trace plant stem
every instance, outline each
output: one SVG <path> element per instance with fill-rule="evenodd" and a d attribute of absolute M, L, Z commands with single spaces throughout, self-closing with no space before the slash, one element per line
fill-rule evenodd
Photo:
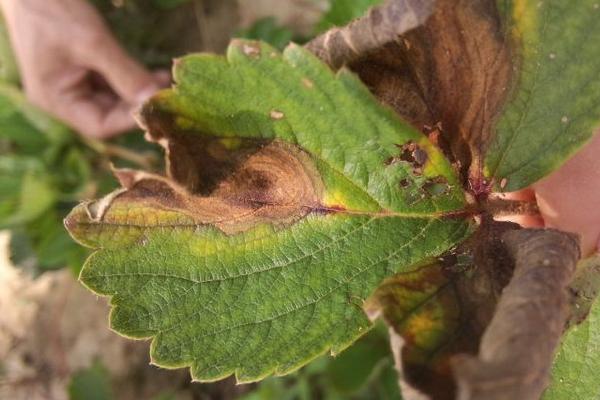
<path fill-rule="evenodd" d="M 95 139 L 83 137 L 82 140 L 87 146 L 105 158 L 115 157 L 129 162 L 147 171 L 152 170 L 156 161 L 154 155 L 143 154 L 139 154 L 124 147 L 108 143 Z"/>

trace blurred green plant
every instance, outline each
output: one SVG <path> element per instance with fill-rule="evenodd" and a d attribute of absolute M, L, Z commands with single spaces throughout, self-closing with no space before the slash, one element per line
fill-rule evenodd
<path fill-rule="evenodd" d="M 75 373 L 71 379 L 68 389 L 70 400 L 110 400 L 114 399 L 111 387 L 109 373 L 105 366 L 97 360 L 93 365 L 86 369 L 81 370 Z"/>
<path fill-rule="evenodd" d="M 368 9 L 381 3 L 384 0 L 329 0 L 329 9 L 322 17 L 316 26 L 316 31 L 318 34 L 336 26 L 343 26 L 366 13 Z"/>
<path fill-rule="evenodd" d="M 241 400 L 309 400 L 317 398 L 325 400 L 366 400 L 370 399 L 391 400 L 401 400 L 398 384 L 398 377 L 390 349 L 387 331 L 383 324 L 377 324 L 370 332 L 345 351 L 335 358 L 323 355 L 294 374 L 284 377 L 272 377 L 260 382 L 255 390 L 241 398 Z"/>
<path fill-rule="evenodd" d="M 0 229 L 11 231 L 10 257 L 15 264 L 30 270 L 35 274 L 67 266 L 78 272 L 88 252 L 73 243 L 63 226 L 62 220 L 71 208 L 82 200 L 113 189 L 116 183 L 112 175 L 110 165 L 154 167 L 153 163 L 158 159 L 155 147 L 144 141 L 140 131 L 118 138 L 107 143 L 80 137 L 66 126 L 30 104 L 22 93 L 18 71 L 4 24 L 0 18 Z"/>
<path fill-rule="evenodd" d="M 270 44 L 278 49 L 282 50 L 290 41 L 294 41 L 297 43 L 302 43 L 306 41 L 306 38 L 297 37 L 292 30 L 286 27 L 279 25 L 274 17 L 266 17 L 256 21 L 253 25 L 245 29 L 239 30 L 236 35 L 237 37 L 256 40 L 261 40 Z"/>
<path fill-rule="evenodd" d="M 31 269 L 37 272 L 69 266 L 78 271 L 87 253 L 74 244 L 62 226 L 62 220 L 69 210 L 80 201 L 114 188 L 115 184 L 110 168 L 111 162 L 123 165 L 144 165 L 151 167 L 156 158 L 151 147 L 143 141 L 140 134 L 129 135 L 107 143 L 80 138 L 69 129 L 28 103 L 18 87 L 5 83 L 0 83 L 0 229 L 11 230 L 11 256 L 14 263 Z"/>

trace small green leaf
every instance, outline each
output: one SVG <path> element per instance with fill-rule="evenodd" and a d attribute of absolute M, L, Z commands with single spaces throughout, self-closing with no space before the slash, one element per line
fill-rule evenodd
<path fill-rule="evenodd" d="M 39 217 L 51 207 L 56 200 L 56 193 L 51 184 L 44 175 L 39 175 L 32 171 L 29 171 L 21 176 L 19 196 L 15 200 L 15 206 L 13 212 L 0 222 L 0 227 L 8 227 L 29 222 Z"/>
<path fill-rule="evenodd" d="M 597 297 L 599 284 L 598 275 L 600 268 L 600 256 L 596 256 L 583 263 L 579 268 L 575 291 L 580 301 L 575 306 L 575 313 L 581 313 L 582 308 L 587 314 L 587 318 L 581 323 L 570 328 L 564 337 L 560 348 L 553 365 L 551 384 L 544 394 L 543 400 L 567 400 L 571 399 L 586 400 L 595 400 L 600 398 L 600 381 L 597 373 L 600 368 L 600 302 Z M 581 281 L 583 277 L 589 278 L 589 282 Z"/>
<path fill-rule="evenodd" d="M 355 19 L 360 17 L 366 13 L 368 9 L 381 3 L 384 0 L 331 0 L 329 9 L 323 16 L 317 25 L 316 29 L 318 32 L 322 32 L 336 26 L 339 27 L 343 26 Z"/>
<path fill-rule="evenodd" d="M 336 75 L 303 48 L 291 46 L 282 54 L 266 44 L 238 40 L 231 45 L 226 58 L 212 55 L 193 55 L 178 61 L 174 73 L 177 86 L 156 96 L 143 108 L 142 117 L 151 137 L 167 148 L 169 178 L 133 171 L 117 171 L 124 188 L 96 202 L 86 203 L 76 208 L 66 220 L 66 226 L 77 241 L 98 250 L 83 267 L 80 280 L 96 293 L 112 296 L 111 327 L 121 334 L 137 338 L 152 338 L 151 357 L 157 365 L 174 368 L 190 366 L 193 378 L 209 382 L 233 374 L 242 382 L 255 381 L 271 374 L 287 374 L 327 351 L 338 354 L 372 326 L 360 306 L 386 275 L 409 270 L 425 258 L 440 254 L 469 235 L 471 224 L 455 216 L 466 207 L 453 167 L 427 139 L 377 103 L 365 87 L 347 70 Z M 422 188 L 432 180 L 446 184 L 446 190 L 434 196 Z"/>
<path fill-rule="evenodd" d="M 380 324 L 374 329 L 355 343 L 347 350 L 330 362 L 327 368 L 327 378 L 331 380 L 332 386 L 341 393 L 350 394 L 365 388 L 368 382 L 378 371 L 377 367 L 383 364 L 393 364 L 393 361 L 388 339 L 384 325 Z"/>
<path fill-rule="evenodd" d="M 4 19 L 0 14 L 0 80 L 12 84 L 18 84 L 20 79 L 19 72 L 9 38 L 8 31 Z"/>
<path fill-rule="evenodd" d="M 292 31 L 288 28 L 278 25 L 276 19 L 273 17 L 268 17 L 257 20 L 251 27 L 240 31 L 235 35 L 238 37 L 247 39 L 260 40 L 270 44 L 278 49 L 283 49 L 292 39 L 294 35 Z"/>
<path fill-rule="evenodd" d="M 81 370 L 74 374 L 68 388 L 70 400 L 113 400 L 112 391 L 108 372 L 104 366 L 99 362 L 95 362 L 93 365 L 86 369 Z"/>
<path fill-rule="evenodd" d="M 507 29 L 514 35 L 516 79 L 510 101 L 502 113 L 497 126 L 496 135 L 487 155 L 486 163 L 488 174 L 499 182 L 505 179 L 505 190 L 512 191 L 526 187 L 556 169 L 588 141 L 600 124 L 600 48 L 596 39 L 600 34 L 600 8 L 596 0 L 582 0 L 575 2 L 566 2 L 562 0 L 503 0 L 499 2 L 506 13 Z"/>
<path fill-rule="evenodd" d="M 15 86 L 3 83 L 0 83 L 0 138 L 8 138 L 18 143 L 24 139 L 37 142 L 43 138 L 52 145 L 58 145 L 63 144 L 70 140 L 73 136 L 71 130 L 64 125 L 29 103 L 21 91 Z"/>
<path fill-rule="evenodd" d="M 600 367 L 600 303 L 596 302 L 587 319 L 581 324 L 571 329 L 563 340 L 560 350 L 555 361 L 552 373 L 552 384 L 544 395 L 543 400 L 566 400 L 575 398 L 581 400 L 597 400 L 600 396 L 600 384 L 597 373 Z"/>

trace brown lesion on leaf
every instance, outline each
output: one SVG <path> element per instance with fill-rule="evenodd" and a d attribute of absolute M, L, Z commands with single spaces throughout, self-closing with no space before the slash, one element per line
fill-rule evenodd
<path fill-rule="evenodd" d="M 382 103 L 389 105 L 404 119 L 420 130 L 425 126 L 439 126 L 437 140 L 452 162 L 459 161 L 463 185 L 472 176 L 482 176 L 482 162 L 489 141 L 493 134 L 494 124 L 508 96 L 513 80 L 513 53 L 494 0 L 453 0 L 421 1 L 398 0 L 387 2 L 364 17 L 346 27 L 328 32 L 306 46 L 336 70 L 345 64 L 354 71 Z M 418 23 L 409 24 L 392 11 L 394 7 L 404 10 L 404 17 Z M 395 21 L 396 25 L 388 26 L 385 21 Z"/>
<path fill-rule="evenodd" d="M 443 195 L 449 193 L 452 187 L 448 182 L 447 178 L 443 176 L 439 176 L 427 179 L 423 185 L 422 188 L 428 195 L 433 197 Z"/>
<path fill-rule="evenodd" d="M 121 212 L 111 213 L 112 210 L 134 210 L 138 207 L 155 210 L 159 219 L 162 212 L 174 212 L 180 214 L 197 225 L 211 225 L 228 234 L 234 234 L 251 228 L 261 223 L 284 224 L 292 223 L 319 208 L 319 200 L 321 193 L 321 185 L 307 155 L 293 146 L 277 142 L 271 142 L 262 146 L 246 157 L 230 171 L 228 176 L 216 184 L 209 195 L 195 193 L 181 183 L 171 178 L 140 171 L 122 169 L 114 172 L 124 188 L 114 194 L 96 202 L 88 203 L 87 209 L 95 209 L 94 218 L 87 221 L 109 225 L 114 224 L 123 225 L 140 223 L 129 221 Z M 148 226 L 160 225 L 160 221 L 148 222 Z"/>
<path fill-rule="evenodd" d="M 455 399 L 456 387 L 452 366 L 453 357 L 458 354 L 477 354 L 479 342 L 494 314 L 496 305 L 513 272 L 513 264 L 510 255 L 501 242 L 504 233 L 519 228 L 515 224 L 487 221 L 469 240 L 430 263 L 411 272 L 402 273 L 387 279 L 367 302 L 366 311 L 372 317 L 381 315 L 390 327 L 392 342 L 404 397 L 418 399 Z"/>
<path fill-rule="evenodd" d="M 578 312 L 576 305 L 588 307 L 598 292 L 598 259 L 581 264 L 573 282 L 575 265 L 580 255 L 577 239 L 571 235 L 553 230 L 525 230 L 515 224 L 495 221 L 484 216 L 478 231 L 465 242 L 433 262 L 414 271 L 397 275 L 386 280 L 366 304 L 371 316 L 382 315 L 390 327 L 392 342 L 404 397 L 412 399 L 538 399 L 546 386 L 554 354 L 567 323 L 579 323 L 586 311 Z"/>
<path fill-rule="evenodd" d="M 147 132 L 147 138 L 163 146 L 166 153 L 166 176 L 131 170 L 116 170 L 115 174 L 123 188 L 98 201 L 88 203 L 84 206 L 87 211 L 87 221 L 81 221 L 82 213 L 75 213 L 66 222 L 73 232 L 77 223 L 111 225 L 161 226 L 160 213 L 181 215 L 188 225 L 211 225 L 230 235 L 247 230 L 261 223 L 267 223 L 279 225 L 292 223 L 312 212 L 318 212 L 321 208 L 323 184 L 311 158 L 307 153 L 293 145 L 278 141 L 254 140 L 238 138 L 218 138 L 198 132 L 182 129 L 169 114 L 157 110 L 149 102 L 141 112 L 140 119 Z M 151 218 L 138 215 L 135 209 L 153 210 Z M 169 220 L 168 224 L 177 225 L 177 221 Z"/>
<path fill-rule="evenodd" d="M 429 159 L 427 152 L 420 147 L 415 141 L 409 141 L 403 144 L 397 144 L 396 146 L 399 150 L 399 154 L 389 158 L 384 162 L 387 166 L 396 164 L 399 162 L 403 162 L 408 163 L 411 167 L 414 175 L 421 175 L 423 172 L 423 168 Z"/>

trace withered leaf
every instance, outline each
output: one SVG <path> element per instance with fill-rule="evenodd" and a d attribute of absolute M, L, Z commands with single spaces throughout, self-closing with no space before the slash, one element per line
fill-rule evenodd
<path fill-rule="evenodd" d="M 528 186 L 557 168 L 589 140 L 600 123 L 600 46 L 590 38 L 600 35 L 600 28 L 595 22 L 600 10 L 595 0 L 580 1 L 575 4 L 558 0 L 437 0 L 430 17 L 415 25 L 398 24 L 397 31 L 377 22 L 392 19 L 397 16 L 387 10 L 394 4 L 398 7 L 412 6 L 405 15 L 429 15 L 424 11 L 433 4 L 397 0 L 389 2 L 340 32 L 332 31 L 314 40 L 309 46 L 333 66 L 349 65 L 378 98 L 417 128 L 429 133 L 433 127 L 441 133 L 440 140 L 448 156 L 460 163 L 463 182 L 475 196 L 488 193 L 493 182 L 507 192 Z M 377 37 L 370 47 L 363 45 L 363 38 Z"/>
<path fill-rule="evenodd" d="M 457 390 L 452 365 L 453 358 L 460 354 L 476 354 L 481 338 L 492 318 L 499 298 L 512 273 L 513 264 L 507 252 L 500 243 L 500 239 L 505 232 L 515 229 L 517 225 L 506 223 L 488 223 L 482 225 L 479 231 L 457 248 L 453 249 L 438 259 L 427 262 L 414 271 L 399 273 L 383 282 L 364 306 L 372 318 L 381 316 L 390 327 L 391 342 L 400 376 L 403 398 L 408 400 L 423 399 L 456 399 Z"/>

